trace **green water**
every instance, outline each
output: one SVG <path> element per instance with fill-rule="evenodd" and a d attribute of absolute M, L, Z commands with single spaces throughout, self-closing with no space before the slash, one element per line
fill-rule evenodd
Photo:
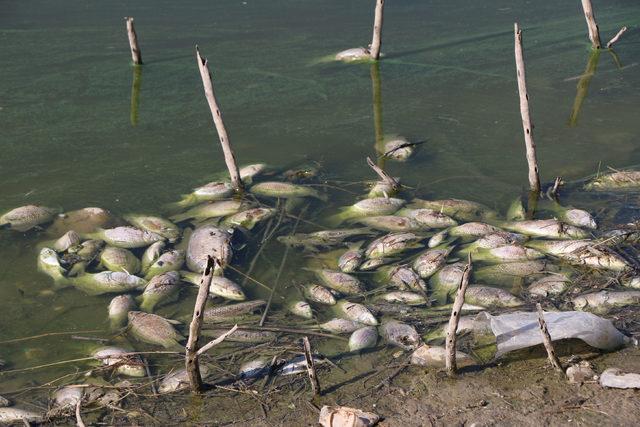
<path fill-rule="evenodd" d="M 74 209 L 98 205 L 119 214 L 134 211 L 157 213 L 160 206 L 225 169 L 194 58 L 195 43 L 208 59 L 230 137 L 240 164 L 260 162 L 283 166 L 308 159 L 320 161 L 327 180 L 355 182 L 374 178 L 363 159 L 376 154 L 371 65 L 321 61 L 340 50 L 369 43 L 373 2 L 326 0 L 236 1 L 130 2 L 70 1 L 3 1 L 0 16 L 0 132 L 0 211 L 31 203 Z M 513 21 L 518 20 L 523 28 L 529 90 L 542 180 L 548 182 L 558 175 L 570 181 L 595 173 L 600 165 L 620 168 L 640 163 L 638 150 L 640 77 L 639 5 L 634 0 L 595 1 L 602 38 L 607 41 L 623 24 L 632 28 L 615 48 L 621 68 L 609 52 L 602 52 L 574 127 L 568 125 L 577 91 L 576 87 L 590 60 L 589 44 L 579 2 L 535 1 L 387 1 L 380 74 L 383 133 L 403 135 L 412 141 L 426 141 L 408 163 L 386 163 L 391 173 L 426 197 L 462 197 L 503 209 L 526 185 L 526 168 L 513 60 Z M 106 329 L 106 297 L 88 297 L 73 289 L 49 294 L 50 281 L 35 270 L 37 234 L 0 234 L 0 341 L 54 331 Z M 85 355 L 84 343 L 65 336 L 0 346 L 0 357 L 16 369 Z M 69 366 L 1 379 L 0 392 L 35 384 L 70 371 Z M 130 61 L 123 16 L 134 16 L 145 64 L 137 77 Z M 265 263 L 278 265 L 283 248 L 271 245 Z M 335 191 L 332 204 L 352 203 L 355 196 Z M 274 280 L 271 266 L 256 270 L 263 281 Z M 298 272 L 292 268 L 282 281 L 291 282 Z M 257 288 L 247 285 L 250 296 L 264 295 Z M 132 96 L 137 97 L 137 113 L 132 113 Z"/>

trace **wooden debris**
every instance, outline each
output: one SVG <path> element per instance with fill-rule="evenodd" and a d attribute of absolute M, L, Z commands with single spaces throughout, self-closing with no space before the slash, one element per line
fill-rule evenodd
<path fill-rule="evenodd" d="M 134 25 L 134 18 L 130 17 L 125 17 L 127 31 L 131 53 L 133 64 L 138 65 L 142 64 L 141 50 L 140 50 Z"/>
<path fill-rule="evenodd" d="M 607 49 L 611 49 L 614 44 L 620 39 L 622 35 L 626 32 L 628 28 L 625 26 L 618 31 L 618 33 L 606 44 Z"/>
<path fill-rule="evenodd" d="M 383 14 L 384 4 L 385 0 L 377 0 L 376 3 L 374 23 L 372 41 L 370 49 L 370 54 L 372 59 L 377 61 L 380 56 L 381 40 L 382 34 L 383 18 Z"/>
<path fill-rule="evenodd" d="M 560 362 L 555 352 L 551 338 L 547 328 L 542 309 L 541 304 L 537 303 L 536 305 L 538 313 L 538 320 L 540 329 L 543 339 L 543 343 L 547 353 L 550 362 L 553 367 L 560 372 L 564 372 Z"/>
<path fill-rule="evenodd" d="M 593 49 L 601 49 L 601 44 L 599 30 L 595 17 L 592 5 L 591 0 L 582 0 L 582 5 L 586 21 L 588 26 L 589 38 L 591 40 Z"/>
<path fill-rule="evenodd" d="M 468 261 L 463 273 L 460 284 L 457 291 L 447 329 L 445 346 L 446 354 L 445 364 L 448 376 L 454 376 L 457 370 L 456 355 L 456 343 L 457 337 L 456 333 L 460 317 L 462 307 L 464 303 L 465 295 L 469 283 L 472 270 L 472 263 L 471 254 L 469 254 Z"/>
<path fill-rule="evenodd" d="M 312 387 L 313 393 L 316 397 L 321 394 L 321 390 L 319 381 L 315 367 L 313 357 L 311 350 L 311 347 L 308 336 L 303 336 L 303 343 L 305 359 L 306 366 L 310 382 Z"/>

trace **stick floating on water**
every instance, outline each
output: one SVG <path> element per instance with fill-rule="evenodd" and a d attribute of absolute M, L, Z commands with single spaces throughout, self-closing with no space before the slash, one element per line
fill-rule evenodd
<path fill-rule="evenodd" d="M 199 51 L 198 46 L 196 46 L 196 57 L 202 80 L 206 97 L 220 141 L 223 151 L 226 165 L 229 172 L 232 184 L 236 191 L 243 191 L 243 184 L 241 179 L 236 161 L 222 117 L 222 115 L 214 91 L 211 75 L 208 66 L 208 62 L 206 58 L 202 58 Z"/>
<path fill-rule="evenodd" d="M 533 136 L 533 123 L 532 125 L 529 104 L 529 98 L 526 85 L 525 67 L 523 54 L 522 41 L 522 32 L 516 22 L 514 25 L 515 47 L 515 56 L 520 104 L 520 108 L 526 148 L 526 154 L 529 171 L 528 175 L 531 192 L 540 192 L 540 183 L 536 153 L 536 148 Z"/>
<path fill-rule="evenodd" d="M 370 51 L 370 55 L 373 60 L 378 60 L 380 56 L 381 40 L 382 34 L 383 18 L 383 14 L 384 4 L 385 0 L 377 0 L 376 3 L 374 23 L 373 33 L 371 46 Z"/>
<path fill-rule="evenodd" d="M 447 329 L 445 346 L 446 358 L 446 366 L 447 374 L 451 377 L 455 376 L 457 370 L 456 357 L 456 346 L 457 336 L 456 334 L 461 313 L 462 307 L 464 304 L 465 295 L 469 282 L 470 276 L 472 269 L 472 263 L 471 254 L 468 255 L 468 262 L 463 273 L 460 284 L 457 291 Z"/>
<path fill-rule="evenodd" d="M 131 53 L 133 65 L 142 65 L 141 49 L 140 50 L 134 25 L 134 17 L 125 17 L 127 31 Z"/>

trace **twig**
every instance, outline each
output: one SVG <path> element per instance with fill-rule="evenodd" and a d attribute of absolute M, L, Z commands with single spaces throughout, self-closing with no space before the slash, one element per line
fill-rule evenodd
<path fill-rule="evenodd" d="M 348 341 L 348 339 L 344 337 L 337 335 L 330 334 L 326 333 L 307 330 L 273 326 L 261 326 L 257 327 L 253 326 L 244 326 L 239 328 L 240 330 L 259 331 L 263 330 L 264 331 L 278 332 L 285 333 L 305 335 L 310 335 L 341 340 Z"/>
<path fill-rule="evenodd" d="M 556 177 L 554 181 L 554 182 L 553 186 L 549 188 L 549 190 L 547 194 L 548 198 L 554 200 L 558 200 L 560 187 L 564 184 L 562 177 Z"/>
<path fill-rule="evenodd" d="M 523 56 L 522 37 L 522 32 L 516 22 L 514 25 L 515 47 L 515 56 L 517 75 L 520 104 L 520 109 L 524 134 L 526 150 L 526 154 L 529 170 L 529 179 L 530 191 L 538 193 L 540 190 L 540 183 L 536 153 L 536 148 L 533 136 L 533 123 L 532 125 L 529 104 L 529 97 L 526 86 L 525 65 Z"/>
<path fill-rule="evenodd" d="M 150 385 L 152 392 L 154 396 L 158 394 L 155 384 L 155 382 L 151 374 L 147 358 L 143 356 L 142 359 L 147 377 L 150 379 Z"/>
<path fill-rule="evenodd" d="M 85 427 L 85 425 L 81 417 L 81 405 L 82 399 L 78 399 L 75 410 L 76 422 L 78 427 Z"/>
<path fill-rule="evenodd" d="M 601 49 L 601 44 L 599 30 L 591 2 L 591 0 L 582 0 L 582 5 L 586 21 L 588 26 L 589 38 L 591 40 L 593 49 Z"/>
<path fill-rule="evenodd" d="M 280 264 L 278 272 L 276 276 L 274 285 L 272 289 L 259 324 L 259 326 L 263 326 L 273 299 L 274 294 L 280 283 L 280 278 L 285 265 L 290 247 L 291 246 L 287 245 L 284 252 L 283 257 Z M 299 217 L 296 221 L 290 234 L 291 235 L 295 234 L 297 228 L 300 221 Z M 300 214 L 300 218 L 304 213 L 308 205 L 303 208 Z"/>
<path fill-rule="evenodd" d="M 196 44 L 196 53 L 197 61 L 201 76 L 205 92 L 205 96 L 208 102 L 223 151 L 226 165 L 229 172 L 232 184 L 235 190 L 239 192 L 243 190 L 244 186 L 240 176 L 237 164 L 235 158 L 222 117 L 222 115 L 215 96 L 212 80 L 208 66 L 208 61 L 200 56 L 199 48 Z"/>
<path fill-rule="evenodd" d="M 311 346 L 308 337 L 304 335 L 303 340 L 304 353 L 306 366 L 310 382 L 312 387 L 313 393 L 316 396 L 321 394 L 321 390 L 319 380 L 317 376 L 313 359 L 313 356 L 311 352 Z"/>
<path fill-rule="evenodd" d="M 189 335 L 187 344 L 185 348 L 185 364 L 191 386 L 192 391 L 198 393 L 203 390 L 203 383 L 199 367 L 198 352 L 198 342 L 203 321 L 203 315 L 210 289 L 211 282 L 214 272 L 214 266 L 215 262 L 211 256 L 207 256 L 207 263 L 200 281 L 200 285 L 194 309 L 193 317 L 189 327 Z"/>
<path fill-rule="evenodd" d="M 456 345 L 457 335 L 456 335 L 462 307 L 464 303 L 465 295 L 469 282 L 470 276 L 472 269 L 472 264 L 471 253 L 468 256 L 468 262 L 464 270 L 459 287 L 458 288 L 447 329 L 445 346 L 446 354 L 446 366 L 447 374 L 451 377 L 455 376 L 457 370 L 456 357 Z"/>
<path fill-rule="evenodd" d="M 29 340 L 42 338 L 51 336 L 66 335 L 73 335 L 81 333 L 87 333 L 104 332 L 101 330 L 86 330 L 82 331 L 62 332 L 55 332 L 47 333 L 26 337 L 13 339 L 2 341 L 0 341 L 0 344 L 7 344 L 24 341 Z"/>
<path fill-rule="evenodd" d="M 374 24 L 372 40 L 370 52 L 371 58 L 374 60 L 378 60 L 380 56 L 381 38 L 382 34 L 383 20 L 383 14 L 384 4 L 385 0 L 377 0 L 375 10 Z"/>
<path fill-rule="evenodd" d="M 202 347 L 197 351 L 197 355 L 199 356 L 203 354 L 213 347 L 219 344 L 224 341 L 227 337 L 233 333 L 238 329 L 238 325 L 236 324 L 228 331 L 208 343 Z"/>
<path fill-rule="evenodd" d="M 551 338 L 547 328 L 542 309 L 541 304 L 537 303 L 536 305 L 538 313 L 538 320 L 540 329 L 543 339 L 544 346 L 547 352 L 548 358 L 551 364 L 554 368 L 560 372 L 564 372 L 560 362 L 555 352 Z"/>
<path fill-rule="evenodd" d="M 618 32 L 606 45 L 607 49 L 613 48 L 612 47 L 628 29 L 626 26 L 623 26 Z"/>
<path fill-rule="evenodd" d="M 131 53 L 133 64 L 138 65 L 142 65 L 141 52 L 138 43 L 137 39 L 137 35 L 134 26 L 134 18 L 130 17 L 125 17 L 127 31 Z"/>
<path fill-rule="evenodd" d="M 370 157 L 367 157 L 367 163 L 381 179 L 383 181 L 392 187 L 392 189 L 396 191 L 400 188 L 400 184 L 397 180 L 386 173 L 383 169 L 378 166 L 372 161 Z"/>

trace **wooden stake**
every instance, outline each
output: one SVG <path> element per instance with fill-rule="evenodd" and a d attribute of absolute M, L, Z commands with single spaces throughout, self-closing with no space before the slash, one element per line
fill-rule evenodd
<path fill-rule="evenodd" d="M 516 22 L 514 25 L 515 47 L 515 56 L 520 103 L 520 108 L 526 148 L 526 154 L 529 170 L 529 178 L 530 190 L 539 194 L 540 188 L 540 184 L 536 153 L 536 148 L 533 137 L 533 126 L 531 119 L 529 105 L 529 98 L 526 85 L 525 67 L 523 55 L 522 40 L 522 32 Z"/>
<path fill-rule="evenodd" d="M 541 305 L 542 304 L 538 303 L 536 305 L 538 313 L 538 317 L 540 330 L 543 338 L 543 343 L 547 352 L 548 357 L 551 364 L 555 369 L 561 372 L 565 372 L 564 371 L 557 356 L 554 349 L 553 344 L 544 319 L 544 316 Z"/>
<path fill-rule="evenodd" d="M 582 5 L 586 21 L 588 26 L 589 38 L 591 40 L 593 49 L 601 49 L 601 44 L 599 30 L 591 2 L 591 0 L 582 0 Z"/>
<path fill-rule="evenodd" d="M 191 386 L 192 391 L 196 393 L 203 391 L 203 383 L 199 367 L 198 342 L 203 321 L 203 315 L 209 293 L 209 289 L 214 272 L 214 260 L 208 255 L 207 263 L 202 276 L 191 322 L 189 328 L 189 335 L 185 351 L 185 365 Z"/>
<path fill-rule="evenodd" d="M 376 3 L 373 34 L 371 46 L 370 50 L 370 54 L 372 59 L 377 61 L 380 56 L 381 38 L 382 34 L 383 18 L 383 14 L 384 4 L 385 0 L 377 0 Z"/>
<path fill-rule="evenodd" d="M 216 99 L 207 60 L 201 56 L 197 45 L 196 52 L 197 61 L 203 84 L 206 98 L 208 102 L 214 122 L 224 154 L 225 162 L 229 172 L 232 184 L 236 191 L 242 191 L 244 186 L 240 176 L 233 151 L 231 147 L 227 132 L 223 122 L 222 115 Z"/>
<path fill-rule="evenodd" d="M 447 329 L 445 346 L 446 356 L 446 366 L 447 374 L 451 377 L 455 376 L 457 370 L 456 357 L 456 347 L 457 335 L 456 335 L 462 307 L 464 303 L 465 295 L 469 282 L 470 276 L 472 269 L 472 263 L 471 254 L 468 255 L 468 263 L 464 270 L 460 284 L 457 291 Z"/>
<path fill-rule="evenodd" d="M 626 25 L 619 30 L 619 32 L 606 44 L 607 49 L 610 49 L 620 38 L 627 30 L 627 29 Z"/>
<path fill-rule="evenodd" d="M 308 337 L 304 335 L 303 340 L 304 352 L 307 371 L 311 384 L 314 396 L 320 395 L 321 390 L 319 380 L 316 372 L 310 344 Z"/>
<path fill-rule="evenodd" d="M 138 65 L 142 65 L 141 51 L 138 44 L 137 35 L 134 26 L 134 18 L 130 17 L 125 17 L 127 31 L 131 53 L 132 59 L 133 64 Z"/>
<path fill-rule="evenodd" d="M 577 86 L 577 91 L 572 110 L 568 124 L 572 127 L 576 126 L 580 111 L 583 103 L 587 96 L 590 83 L 596 72 L 599 61 L 600 54 L 600 50 L 596 50 L 591 52 L 585 71 L 579 80 Z"/>

